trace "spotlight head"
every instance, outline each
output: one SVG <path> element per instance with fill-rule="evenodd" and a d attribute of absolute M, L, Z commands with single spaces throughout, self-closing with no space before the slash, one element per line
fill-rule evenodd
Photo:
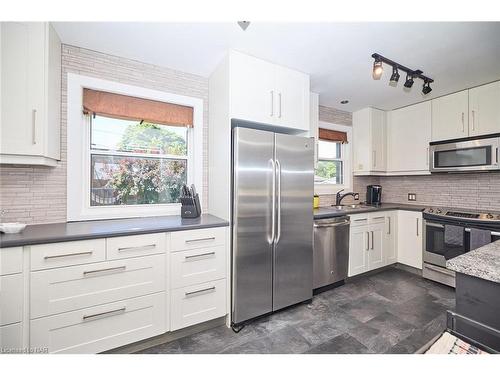
<path fill-rule="evenodd" d="M 397 66 L 396 68 L 394 65 L 392 74 L 390 78 L 390 82 L 397 83 L 400 77 L 400 75 L 398 71 Z"/>
<path fill-rule="evenodd" d="M 404 87 L 409 88 L 411 88 L 414 82 L 413 77 L 411 74 L 407 74 L 405 84 L 404 82 Z"/>
<path fill-rule="evenodd" d="M 425 81 L 423 85 L 422 92 L 425 95 L 429 94 L 432 90 L 431 86 L 430 88 L 430 83 L 427 81 Z"/>
<path fill-rule="evenodd" d="M 383 71 L 382 61 L 378 58 L 375 58 L 373 69 L 372 76 L 374 80 L 378 80 L 381 78 Z"/>

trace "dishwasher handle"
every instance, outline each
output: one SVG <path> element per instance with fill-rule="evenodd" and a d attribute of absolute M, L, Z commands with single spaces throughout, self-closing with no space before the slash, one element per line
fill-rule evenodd
<path fill-rule="evenodd" d="M 334 222 L 330 223 L 318 224 L 315 222 L 313 225 L 314 228 L 325 228 L 330 227 L 345 226 L 350 225 L 350 221 L 348 220 L 343 220 L 345 221 Z"/>

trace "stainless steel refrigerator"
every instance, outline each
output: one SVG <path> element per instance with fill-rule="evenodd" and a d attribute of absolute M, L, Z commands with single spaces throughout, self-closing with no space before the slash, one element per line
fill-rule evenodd
<path fill-rule="evenodd" d="M 233 167 L 232 184 L 232 321 L 234 326 L 248 320 L 312 298 L 313 223 L 314 145 L 313 140 L 309 138 L 241 127 L 234 127 L 232 131 L 232 163 Z"/>

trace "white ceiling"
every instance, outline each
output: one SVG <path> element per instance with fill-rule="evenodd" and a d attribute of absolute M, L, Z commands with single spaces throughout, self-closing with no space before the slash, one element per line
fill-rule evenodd
<path fill-rule="evenodd" d="M 246 31 L 242 31 L 236 23 L 130 23 L 105 22 L 56 22 L 54 26 L 64 43 L 87 48 L 208 77 L 228 50 L 232 48 L 255 56 L 311 74 L 311 90 L 320 94 L 320 104 L 351 111 L 368 106 L 384 109 L 393 109 L 481 84 L 500 79 L 500 22 L 400 23 L 251 23 Z M 374 51 L 413 69 L 420 69 L 435 81 L 432 93 L 424 98 L 421 93 L 421 81 L 417 80 L 409 92 L 403 90 L 404 74 L 400 79 L 398 87 L 388 86 L 390 68 L 386 66 L 382 80 L 376 81 L 371 78 L 372 58 Z M 338 104 L 343 99 L 349 99 L 348 105 Z"/>

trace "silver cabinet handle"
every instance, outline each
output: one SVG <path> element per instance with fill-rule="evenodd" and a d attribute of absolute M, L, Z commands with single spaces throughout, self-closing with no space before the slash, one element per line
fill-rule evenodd
<path fill-rule="evenodd" d="M 128 247 L 124 247 L 118 248 L 119 253 L 120 252 L 124 251 L 143 250 L 150 250 L 155 248 L 156 246 L 156 244 L 151 244 L 149 245 L 140 246 Z"/>
<path fill-rule="evenodd" d="M 203 289 L 191 292 L 185 292 L 185 296 L 187 297 L 195 295 L 200 293 L 207 292 L 215 291 L 215 286 L 212 287 Z"/>
<path fill-rule="evenodd" d="M 276 222 L 275 224 L 276 206 L 275 208 L 276 202 L 276 197 L 275 199 L 276 191 L 276 167 L 275 163 L 273 159 L 270 159 L 270 160 L 272 167 L 272 179 L 271 206 L 271 236 L 269 242 L 271 245 L 274 244 L 275 240 L 275 230 Z"/>
<path fill-rule="evenodd" d="M 120 267 L 116 267 L 101 269 L 97 270 L 85 271 L 83 272 L 83 276 L 85 277 L 89 276 L 98 275 L 102 273 L 109 274 L 120 272 L 124 272 L 126 270 L 126 266 L 118 266 Z"/>
<path fill-rule="evenodd" d="M 368 251 L 370 247 L 370 239 L 369 232 L 366 232 L 367 236 L 367 245 L 365 250 L 366 250 Z"/>
<path fill-rule="evenodd" d="M 366 221 L 367 221 L 367 218 L 364 218 L 360 219 L 354 219 L 355 222 Z"/>
<path fill-rule="evenodd" d="M 278 114 L 278 118 L 281 118 L 282 114 L 282 95 L 280 91 L 278 94 L 278 98 L 279 108 L 278 106 L 279 111 Z"/>
<path fill-rule="evenodd" d="M 270 116 L 273 117 L 274 115 L 274 90 L 272 90 L 270 91 L 271 105 L 271 109 Z"/>
<path fill-rule="evenodd" d="M 495 151 L 496 161 L 497 166 L 499 162 L 499 148 L 497 147 Z"/>
<path fill-rule="evenodd" d="M 371 231 L 371 248 L 373 251 L 374 247 L 374 233 L 375 232 Z"/>
<path fill-rule="evenodd" d="M 429 147 L 427 147 L 426 150 L 426 164 L 429 165 Z"/>
<path fill-rule="evenodd" d="M 464 113 L 463 111 L 461 116 L 462 126 L 462 132 L 465 132 L 465 124 L 464 117 Z"/>
<path fill-rule="evenodd" d="M 391 218 L 390 216 L 386 217 L 388 218 L 388 231 L 387 235 L 388 233 L 390 236 L 391 232 Z"/>
<path fill-rule="evenodd" d="M 383 219 L 386 217 L 384 216 L 378 216 L 380 217 L 375 217 L 373 218 L 374 220 L 379 219 Z"/>
<path fill-rule="evenodd" d="M 280 160 L 276 160 L 277 174 L 277 237 L 275 242 L 276 244 L 279 242 L 281 235 L 281 165 L 279 161 Z"/>
<path fill-rule="evenodd" d="M 34 109 L 32 111 L 32 144 L 36 145 L 34 144 L 38 143 L 36 141 L 36 114 L 37 110 L 35 109 Z"/>
<path fill-rule="evenodd" d="M 419 218 L 416 218 L 416 234 L 418 238 L 419 235 Z"/>
<path fill-rule="evenodd" d="M 83 322 L 100 319 L 125 313 L 126 309 L 126 307 L 122 307 L 122 308 L 117 309 L 101 313 L 99 313 L 88 315 L 84 315 L 82 318 Z"/>
<path fill-rule="evenodd" d="M 67 254 L 55 255 L 44 256 L 44 260 L 53 259 L 66 257 L 77 256 L 90 255 L 94 252 L 90 251 L 84 251 L 86 252 L 71 253 Z"/>
<path fill-rule="evenodd" d="M 215 237 L 206 237 L 204 238 L 188 240 L 185 240 L 185 243 L 190 243 L 204 241 L 212 241 L 216 239 Z"/>
<path fill-rule="evenodd" d="M 475 128 L 475 110 L 472 110 L 472 129 L 474 132 Z"/>
<path fill-rule="evenodd" d="M 199 258 L 199 257 L 215 255 L 215 252 L 213 251 L 211 252 L 210 252 L 194 255 L 185 256 L 186 261 L 187 260 L 190 259 Z"/>

